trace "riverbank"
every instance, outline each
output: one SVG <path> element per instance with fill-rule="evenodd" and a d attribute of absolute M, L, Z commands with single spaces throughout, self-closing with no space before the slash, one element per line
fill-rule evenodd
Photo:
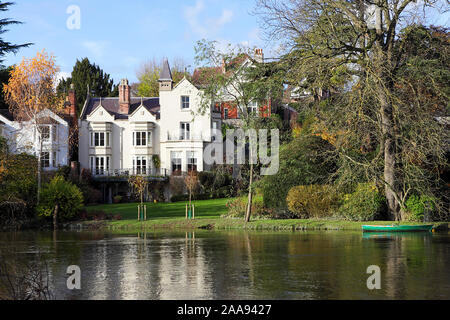
<path fill-rule="evenodd" d="M 93 213 L 102 211 L 108 214 L 121 216 L 121 220 L 93 221 L 85 221 L 78 223 L 73 223 L 68 227 L 72 228 L 120 230 L 163 229 L 174 230 L 210 229 L 225 230 L 333 230 L 360 231 L 362 225 L 368 224 L 379 225 L 391 225 L 394 221 L 375 221 L 365 222 L 328 219 L 263 219 L 255 220 L 245 223 L 242 219 L 220 218 L 227 211 L 226 204 L 229 199 L 217 199 L 213 200 L 204 200 L 195 202 L 195 219 L 186 220 L 185 215 L 185 202 L 169 203 L 146 203 L 147 207 L 147 221 L 137 221 L 137 203 L 131 203 L 93 206 L 85 207 L 88 213 Z M 448 231 L 450 227 L 450 223 L 446 222 L 434 222 L 433 224 L 436 231 Z M 424 224 L 417 222 L 402 222 L 399 224 Z"/>

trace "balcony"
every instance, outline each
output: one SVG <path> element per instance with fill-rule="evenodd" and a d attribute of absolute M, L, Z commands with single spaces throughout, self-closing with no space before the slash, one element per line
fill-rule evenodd
<path fill-rule="evenodd" d="M 211 136 L 203 133 L 194 133 L 190 132 L 188 135 L 188 139 L 185 135 L 185 137 L 181 137 L 180 133 L 175 134 L 167 132 L 167 141 L 205 141 L 210 142 L 211 140 Z"/>
<path fill-rule="evenodd" d="M 149 181 L 162 181 L 168 179 L 168 173 L 166 169 L 160 168 L 161 169 L 151 168 L 142 169 L 134 168 L 129 169 L 123 169 L 101 170 L 96 170 L 92 173 L 94 181 L 107 182 L 119 182 L 128 181 L 129 177 L 135 175 L 143 176 Z"/>

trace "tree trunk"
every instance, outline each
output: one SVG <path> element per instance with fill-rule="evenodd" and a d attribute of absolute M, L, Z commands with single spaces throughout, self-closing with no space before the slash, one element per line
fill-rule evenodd
<path fill-rule="evenodd" d="M 252 208 L 252 196 L 253 196 L 252 192 L 253 174 L 253 164 L 251 160 L 251 155 L 250 158 L 250 170 L 249 187 L 248 200 L 246 213 L 245 218 L 245 222 L 249 222 L 250 220 Z"/>
<path fill-rule="evenodd" d="M 42 167 L 41 163 L 42 145 L 42 140 L 39 136 L 40 143 L 39 141 L 38 159 L 37 176 L 38 180 L 37 193 L 37 203 L 38 205 L 40 201 L 41 183 L 41 179 L 42 181 L 41 175 Z M 38 130 L 38 134 L 40 135 L 40 133 Z"/>
<path fill-rule="evenodd" d="M 393 87 L 391 79 L 392 64 L 390 50 L 391 46 L 384 43 L 383 26 L 383 18 L 381 5 L 375 8 L 376 27 L 377 39 L 374 54 L 374 64 L 377 79 L 376 84 L 376 89 L 380 108 L 382 139 L 381 145 L 384 146 L 384 168 L 383 173 L 385 189 L 385 193 L 387 202 L 389 218 L 396 221 L 400 220 L 400 205 L 396 198 L 398 187 L 398 178 L 396 174 L 396 141 L 394 125 L 394 117 L 392 104 L 388 95 L 392 91 Z"/>
<path fill-rule="evenodd" d="M 392 220 L 399 221 L 399 205 L 395 197 L 395 193 L 398 185 L 395 172 L 396 162 L 396 149 L 393 131 L 392 114 L 392 108 L 387 104 L 381 106 L 382 130 L 384 138 L 384 174 L 385 192 L 387 201 L 389 217 Z"/>
<path fill-rule="evenodd" d="M 53 215 L 53 225 L 55 231 L 57 228 L 57 217 L 59 206 L 60 205 L 56 204 L 55 207 Z"/>

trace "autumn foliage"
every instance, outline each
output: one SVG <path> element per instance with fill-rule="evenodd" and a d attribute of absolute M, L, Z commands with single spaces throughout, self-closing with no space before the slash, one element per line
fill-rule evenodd
<path fill-rule="evenodd" d="M 62 110 L 64 101 L 62 97 L 58 97 L 55 92 L 57 77 L 59 69 L 56 65 L 54 56 L 47 54 L 44 50 L 37 53 L 36 57 L 28 59 L 24 58 L 21 63 L 13 67 L 8 84 L 4 84 L 3 88 L 5 95 L 5 99 L 9 105 L 9 108 L 15 119 L 19 121 L 26 121 L 32 119 L 43 110 L 48 109 L 54 112 L 58 112 Z"/>

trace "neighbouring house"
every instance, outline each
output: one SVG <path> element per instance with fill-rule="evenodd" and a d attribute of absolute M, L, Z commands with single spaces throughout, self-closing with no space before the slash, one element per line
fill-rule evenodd
<path fill-rule="evenodd" d="M 159 81 L 159 97 L 131 97 L 131 88 L 127 80 L 123 79 L 119 84 L 119 97 L 107 98 L 88 96 L 83 107 L 79 121 L 79 146 L 78 155 L 81 168 L 89 169 L 95 178 L 127 176 L 131 174 L 142 174 L 156 178 L 171 175 L 180 175 L 191 170 L 200 171 L 209 169 L 204 163 L 203 152 L 206 146 L 213 142 L 212 132 L 213 128 L 221 129 L 221 120 L 220 113 L 211 108 L 201 113 L 201 91 L 184 77 L 176 86 L 173 81 L 169 64 L 165 59 Z"/>
<path fill-rule="evenodd" d="M 41 163 L 43 170 L 50 171 L 69 164 L 69 123 L 65 118 L 66 114 L 58 115 L 47 109 L 38 114 L 38 121 L 40 128 L 40 136 L 35 124 L 34 126 L 31 121 L 16 121 L 11 113 L 7 110 L 0 110 L 0 134 L 7 139 L 8 145 L 10 152 L 18 154 L 21 153 L 26 153 L 38 156 L 40 137 L 42 138 Z"/>
<path fill-rule="evenodd" d="M 256 49 L 253 58 L 246 54 L 240 55 L 228 63 L 222 62 L 221 67 L 204 67 L 195 69 L 193 74 L 192 81 L 195 85 L 201 88 L 209 76 L 219 73 L 238 72 L 243 68 L 249 68 L 258 63 L 264 63 L 264 55 L 262 49 Z M 220 112 L 221 118 L 224 123 L 239 125 L 239 120 L 241 117 L 240 112 L 245 108 L 241 107 L 238 107 L 234 99 L 230 99 L 229 101 L 216 101 L 215 105 L 215 109 Z M 247 107 L 247 112 L 257 113 L 261 117 L 270 117 L 274 109 L 271 98 L 268 98 L 267 103 L 261 103 L 257 101 L 252 101 Z M 232 87 L 228 88 L 228 92 L 232 91 Z"/>

